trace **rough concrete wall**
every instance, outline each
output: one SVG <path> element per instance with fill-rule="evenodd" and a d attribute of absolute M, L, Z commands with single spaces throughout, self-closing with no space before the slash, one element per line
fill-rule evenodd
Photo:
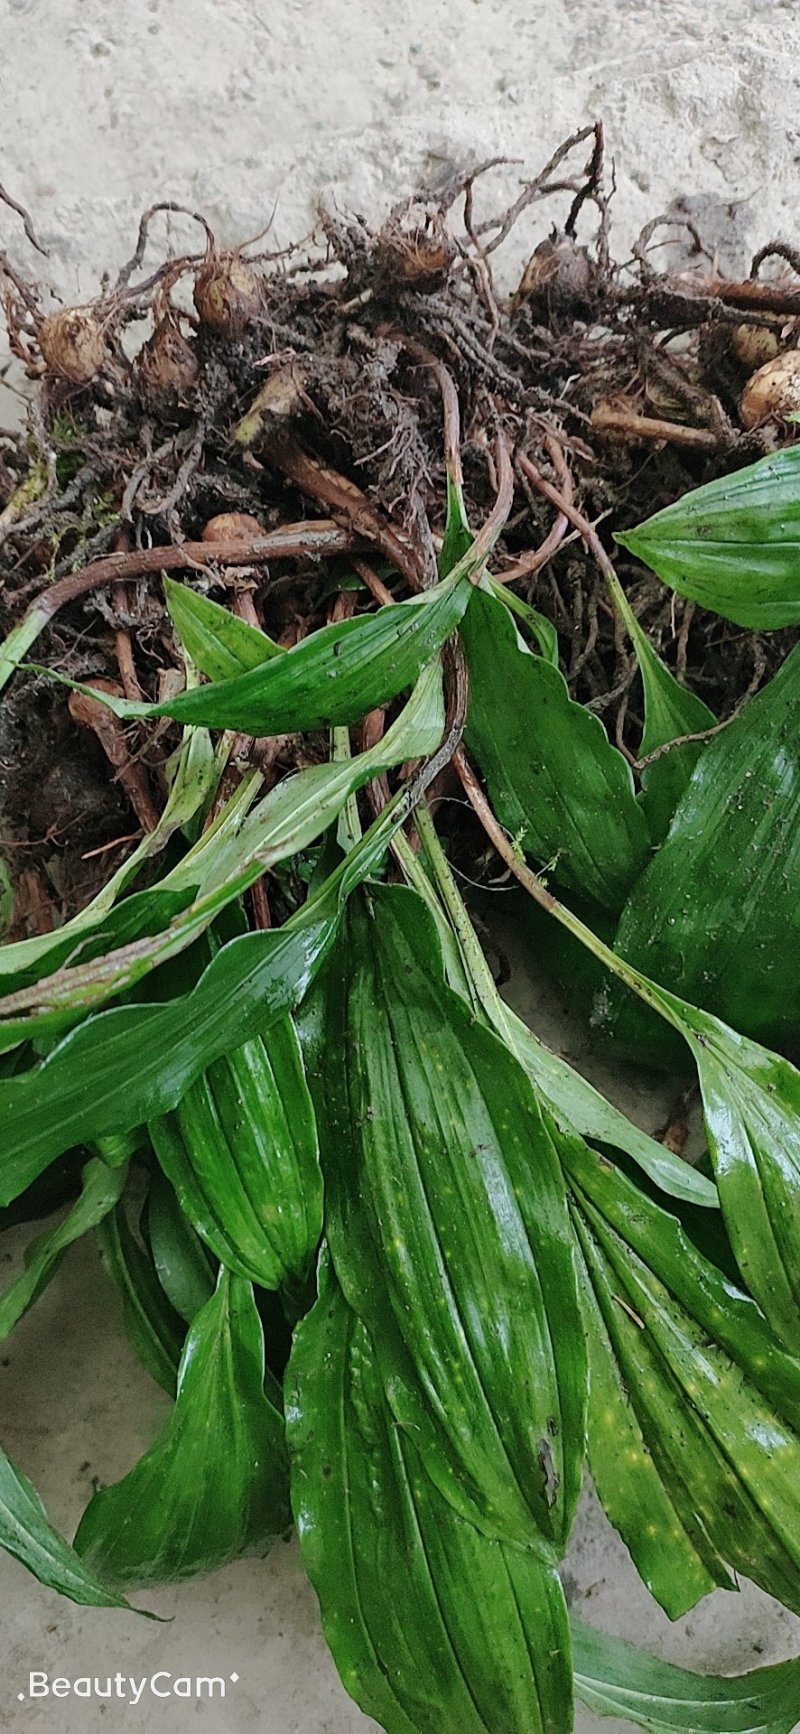
<path fill-rule="evenodd" d="M 497 154 L 518 160 L 504 172 L 507 186 L 544 161 L 558 140 L 589 117 L 604 115 L 618 175 L 617 223 L 627 238 L 679 193 L 735 205 L 744 246 L 793 229 L 800 131 L 797 100 L 800 16 L 794 0 L 532 0 L 127 0 L 2 0 L 0 178 L 33 212 L 52 257 L 44 273 L 71 300 L 92 293 L 101 271 L 128 256 L 142 207 L 168 196 L 202 210 L 228 241 L 259 231 L 275 208 L 273 235 L 282 245 L 306 231 L 320 197 L 374 213 L 422 177 Z M 19 264 L 34 263 L 9 213 L 1 214 L 0 229 Z"/>
<path fill-rule="evenodd" d="M 31 209 L 50 256 L 43 274 L 66 300 L 83 299 L 130 254 L 141 208 L 166 196 L 203 210 L 226 242 L 258 232 L 275 207 L 272 235 L 282 245 L 307 231 L 320 197 L 375 214 L 416 181 L 495 154 L 518 159 L 493 183 L 500 198 L 577 124 L 603 114 L 616 163 L 618 235 L 626 239 L 677 195 L 702 200 L 706 227 L 716 219 L 719 239 L 733 231 L 742 254 L 778 233 L 797 238 L 800 12 L 794 0 L 474 0 L 92 0 L 0 0 L 0 180 Z M 0 1727 L 71 1734 L 117 1725 L 109 1715 L 69 1702 L 20 1707 L 15 1698 L 31 1666 L 68 1674 L 116 1671 L 239 1672 L 242 1683 L 224 1706 L 153 1706 L 142 1728 L 238 1734 L 352 1734 L 371 1727 L 338 1688 L 294 1550 L 278 1550 L 270 1564 L 243 1564 L 211 1580 L 151 1597 L 176 1623 L 160 1627 L 107 1613 L 85 1614 L 43 1592 L 7 1557 L 1 1560 Z M 152 1434 L 163 1403 L 123 1348 L 93 1253 L 69 1259 L 58 1282 L 14 1335 L 0 1403 L 0 1432 L 67 1526 L 86 1501 L 93 1471 L 110 1480 L 124 1471 Z M 648 1600 L 608 1526 L 589 1508 L 568 1564 L 570 1582 L 588 1617 L 686 1661 L 732 1672 L 798 1648 L 800 1626 L 746 1586 L 742 1596 L 716 1596 L 674 1629 Z M 38 267 L 10 213 L 0 209 L 0 236 L 21 268 Z"/>

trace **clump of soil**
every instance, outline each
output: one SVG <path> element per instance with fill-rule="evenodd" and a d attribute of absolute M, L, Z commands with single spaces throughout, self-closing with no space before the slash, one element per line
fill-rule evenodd
<path fill-rule="evenodd" d="M 691 220 L 656 217 L 624 264 L 611 258 L 602 126 L 596 123 L 566 141 L 507 211 L 476 217 L 478 190 L 486 203 L 493 164 L 480 165 L 444 189 L 417 191 L 374 232 L 361 218 L 321 213 L 318 236 L 287 252 L 221 249 L 201 216 L 199 250 L 144 267 L 158 205 L 143 215 L 134 255 L 89 305 L 48 308 L 43 291 L 0 256 L 11 345 L 36 385 L 24 434 L 0 434 L 0 629 L 7 632 L 44 598 L 49 621 L 32 654 L 70 676 L 105 681 L 129 696 L 160 697 L 182 667 L 156 580 L 169 569 L 289 644 L 332 615 L 431 582 L 445 516 L 447 459 L 461 464 L 471 522 L 482 522 L 495 500 L 497 440 L 512 453 L 516 494 L 492 567 L 554 623 L 571 692 L 598 713 L 623 751 L 634 756 L 642 723 L 636 671 L 592 556 L 551 494 L 580 509 L 606 540 L 685 492 L 792 439 L 800 389 L 800 259 L 781 243 L 761 251 L 743 281 L 723 277 Z M 165 799 L 164 766 L 176 737 L 165 725 L 122 726 L 30 672 L 7 689 L 0 730 L 6 859 L 17 887 L 16 933 L 34 931 L 81 907 L 154 820 Z M 623 556 L 617 564 L 635 610 L 665 659 L 723 717 L 766 679 L 797 635 L 746 633 L 675 597 Z M 524 274 L 511 293 L 499 292 L 494 266 L 511 231 L 541 217 Z M 312 743 L 281 742 L 262 753 L 262 769 L 275 776 Z M 658 270 L 659 246 L 677 224 L 686 244 L 681 270 Z M 0 190 L 37 245 L 30 216 Z"/>

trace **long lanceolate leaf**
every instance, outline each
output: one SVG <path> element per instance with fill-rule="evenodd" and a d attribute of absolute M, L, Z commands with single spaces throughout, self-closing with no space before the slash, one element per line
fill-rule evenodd
<path fill-rule="evenodd" d="M 566 1133 L 625 1152 L 659 1188 L 672 1197 L 706 1208 L 717 1206 L 718 1196 L 713 1182 L 634 1123 L 559 1054 L 549 1049 L 509 1008 L 504 1006 L 506 1015 L 498 1026 L 557 1122 Z"/>
<path fill-rule="evenodd" d="M 188 1336 L 181 1365 L 175 1407 L 160 1437 L 123 1480 L 96 1493 L 85 1512 L 74 1545 L 86 1563 L 118 1586 L 174 1580 L 214 1568 L 245 1553 L 261 1553 L 288 1528 L 290 1519 L 283 1423 L 277 1390 L 264 1391 L 264 1336 L 250 1283 L 222 1270 L 215 1293 L 197 1315 Z"/>
<path fill-rule="evenodd" d="M 189 1325 L 213 1292 L 217 1267 L 182 1210 L 174 1189 L 163 1173 L 155 1168 L 150 1176 L 143 1222 L 143 1233 L 161 1289 L 179 1318 Z"/>
<path fill-rule="evenodd" d="M 700 698 L 678 681 L 658 655 L 638 621 L 615 574 L 608 572 L 608 578 L 614 603 L 632 641 L 642 682 L 644 703 L 644 726 L 639 748 L 640 761 L 656 755 L 642 773 L 642 805 L 646 814 L 653 844 L 659 844 L 666 834 L 675 810 L 704 746 L 702 740 L 682 740 L 686 736 L 702 735 L 715 726 L 717 719 Z"/>
<path fill-rule="evenodd" d="M 158 898 L 176 897 L 179 913 L 170 908 L 166 925 L 151 937 L 138 940 L 106 953 L 99 964 L 84 964 L 64 970 L 26 990 L 15 992 L 0 1000 L 0 1050 L 70 1026 L 76 1016 L 139 982 L 160 964 L 178 954 L 207 929 L 216 916 L 261 876 L 264 870 L 288 858 L 314 841 L 338 815 L 354 791 L 376 776 L 409 758 L 428 757 L 441 742 L 444 726 L 441 671 L 434 663 L 425 670 L 400 715 L 374 747 L 348 761 L 314 766 L 282 782 L 250 813 L 246 801 L 234 796 L 235 824 L 219 824 L 212 837 L 202 839 L 154 895 Z M 124 918 L 126 905 L 115 914 Z"/>
<path fill-rule="evenodd" d="M 221 681 L 259 667 L 285 652 L 267 634 L 192 589 L 165 576 L 163 580 L 168 612 L 186 653 L 198 670 L 210 680 Z"/>
<path fill-rule="evenodd" d="M 63 1254 L 71 1244 L 100 1223 L 117 1204 L 125 1184 L 127 1164 L 112 1169 L 102 1160 L 94 1158 L 85 1167 L 82 1177 L 82 1188 L 80 1196 L 57 1226 L 36 1237 L 27 1248 L 23 1271 L 0 1296 L 0 1341 L 6 1338 L 21 1317 L 51 1279 Z"/>
<path fill-rule="evenodd" d="M 741 1273 L 777 1335 L 795 1353 L 800 1352 L 800 1074 L 787 1060 L 741 1035 L 718 1019 L 661 988 L 631 969 L 626 978 L 679 1033 L 690 1048 L 697 1068 L 709 1144 L 725 1224 Z"/>
<path fill-rule="evenodd" d="M 194 990 L 165 1003 L 124 1006 L 95 1014 L 65 1038 L 36 1070 L 0 1082 L 0 1096 L 5 1119 L 0 1160 L 0 1201 L 13 1199 L 57 1155 L 74 1144 L 124 1130 L 169 1111 L 210 1062 L 298 1002 L 334 937 L 340 913 L 335 903 L 304 924 L 232 939 L 210 962 Z"/>
<path fill-rule="evenodd" d="M 565 1156 L 574 1197 L 574 1217 L 586 1268 L 581 1294 L 590 1348 L 589 1454 L 597 1489 L 611 1518 L 622 1533 L 647 1584 L 674 1618 L 716 1583 L 732 1586 L 730 1568 L 747 1575 L 794 1610 L 800 1609 L 800 1364 L 781 1349 L 756 1306 L 704 1258 L 677 1222 L 607 1162 L 575 1144 Z"/>
<path fill-rule="evenodd" d="M 393 832 L 406 810 L 401 796 L 385 812 L 315 896 L 281 929 L 240 936 L 221 948 L 191 992 L 164 1003 L 124 1006 L 95 1014 L 60 1042 L 41 1066 L 19 1076 L 0 1080 L 0 1113 L 4 1129 L 0 1159 L 0 1204 L 17 1197 L 57 1154 L 75 1144 L 132 1128 L 173 1109 L 189 1086 L 215 1059 L 266 1028 L 271 1021 L 298 1004 L 336 935 L 346 895 L 380 862 Z"/>
<path fill-rule="evenodd" d="M 794 1659 L 730 1678 L 701 1676 L 655 1657 L 618 1638 L 610 1637 L 573 1618 L 571 1624 L 576 1695 L 598 1715 L 621 1717 L 654 1734 L 792 1734 L 800 1716 L 800 1659 Z"/>
<path fill-rule="evenodd" d="M 123 718 L 168 716 L 180 722 L 244 731 L 259 736 L 312 730 L 323 726 L 353 723 L 378 706 L 385 705 L 414 683 L 459 623 L 472 593 L 468 575 L 470 559 L 468 555 L 452 575 L 420 598 L 378 610 L 377 614 L 358 616 L 320 629 L 283 654 L 241 675 L 187 692 L 160 704 L 150 705 L 114 698 L 89 686 L 80 687 Z"/>
<path fill-rule="evenodd" d="M 203 883 L 203 894 L 213 898 L 217 887 L 254 878 L 275 860 L 285 859 L 308 846 L 322 833 L 362 786 L 406 760 L 430 757 L 443 740 L 445 721 L 441 668 L 435 660 L 424 670 L 400 715 L 372 747 L 357 756 L 312 767 L 280 783 L 247 815 L 238 834 L 222 850 L 215 851 L 212 865 L 206 865 Z"/>
<path fill-rule="evenodd" d="M 432 919 L 416 893 L 376 885 L 350 904 L 342 938 L 317 993 L 313 1033 L 308 1041 L 310 1081 L 318 1096 L 321 1147 L 328 1199 L 327 1223 L 334 1264 L 346 1295 L 373 1335 L 390 1404 L 400 1424 L 410 1427 L 430 1475 L 462 1511 L 490 1534 L 560 1550 L 567 1535 L 580 1486 L 585 1402 L 585 1358 L 576 1294 L 573 1249 L 559 1164 L 560 1134 L 543 1113 L 518 1061 L 490 1031 L 476 1023 L 463 999 L 445 985 Z"/>
<path fill-rule="evenodd" d="M 800 1354 L 800 1074 L 788 1061 L 741 1036 L 700 1011 L 681 1005 L 681 1025 L 693 1049 L 701 1086 L 706 1126 L 726 1226 L 741 1274 L 778 1335 L 794 1354 Z"/>
<path fill-rule="evenodd" d="M 168 1394 L 174 1396 L 179 1366 L 185 1338 L 184 1322 L 171 1303 L 160 1281 L 154 1264 L 136 1238 L 129 1224 L 124 1203 L 120 1202 L 98 1227 L 98 1238 L 105 1266 L 121 1297 L 124 1326 L 131 1345 L 143 1367 Z"/>
<path fill-rule="evenodd" d="M 292 1493 L 304 1562 L 319 1597 L 326 1635 L 346 1688 L 389 1734 L 438 1734 L 457 1729 L 468 1734 L 568 1734 L 572 1721 L 569 1631 L 561 1586 L 555 1568 L 534 1552 L 488 1539 L 457 1513 L 428 1478 L 412 1435 L 397 1427 L 384 1397 L 370 1336 L 345 1302 L 332 1272 L 323 1266 L 320 1301 L 298 1330 L 287 1380 L 287 1431 L 293 1464 Z"/>
<path fill-rule="evenodd" d="M 643 1131 L 558 1054 L 547 1047 L 500 996 L 457 885 L 424 802 L 417 809 L 416 824 L 452 928 L 445 921 L 442 905 L 434 898 L 430 883 L 412 852 L 401 850 L 401 861 L 412 885 L 425 897 L 439 926 L 449 985 L 465 995 L 477 1015 L 483 1015 L 515 1055 L 563 1132 L 625 1152 L 667 1195 L 707 1208 L 719 1204 L 715 1188 L 710 1180 Z"/>
<path fill-rule="evenodd" d="M 703 486 L 617 539 L 654 569 L 659 576 L 679 592 L 744 627 L 763 630 L 800 623 L 800 447 L 794 446 Z"/>
<path fill-rule="evenodd" d="M 183 1211 L 206 1243 L 229 1268 L 269 1289 L 305 1277 L 322 1231 L 322 1185 L 315 1122 L 295 1030 L 289 1016 L 277 1019 L 266 1032 L 213 1063 L 187 1092 L 171 1115 L 150 1124 L 150 1135 L 159 1160 L 176 1189 Z"/>
<path fill-rule="evenodd" d="M 563 905 L 543 891 L 532 875 L 525 875 L 529 888 L 557 919 L 620 980 L 666 1021 L 686 1041 L 696 1064 L 715 1175 L 728 1234 L 742 1274 L 777 1335 L 796 1354 L 800 1345 L 800 1087 L 800 1073 L 786 1060 L 738 1034 L 719 1019 L 667 991 L 617 955 Z"/>
<path fill-rule="evenodd" d="M 218 773 L 208 734 L 205 730 L 187 729 L 180 751 L 175 776 L 166 805 L 155 829 L 147 834 L 92 900 L 60 929 L 0 947 L 0 995 L 57 968 L 61 962 L 89 954 L 84 950 L 93 934 L 104 951 L 123 941 L 109 920 L 109 911 L 145 863 L 163 850 L 174 833 L 193 819 L 212 792 Z M 167 921 L 175 910 L 168 908 L 168 893 L 151 893 L 126 901 L 125 909 L 114 912 L 121 925 L 128 921 L 126 937 L 154 930 L 147 920 L 149 901 L 156 919 L 159 900 L 164 908 L 163 920 Z M 139 912 L 139 919 L 132 919 L 132 903 Z"/>
<path fill-rule="evenodd" d="M 623 957 L 673 991 L 719 1015 L 744 1033 L 773 1044 L 796 1036 L 800 1023 L 796 989 L 800 966 L 800 739 L 796 722 L 800 713 L 800 646 L 787 657 L 779 672 L 725 729 L 707 743 L 672 820 L 669 835 L 630 894 L 619 925 L 615 947 Z M 625 1012 L 613 995 L 602 1022 L 612 1028 L 623 1023 Z"/>
<path fill-rule="evenodd" d="M 0 1545 L 17 1558 L 41 1583 L 83 1606 L 126 1608 L 128 1604 L 116 1591 L 105 1587 L 68 1543 L 51 1526 L 39 1496 L 29 1481 L 0 1449 Z"/>
<path fill-rule="evenodd" d="M 636 800 L 630 769 L 620 753 L 611 745 L 599 720 L 570 699 L 563 676 L 546 658 L 532 655 L 519 637 L 508 611 L 497 598 L 477 588 L 461 629 L 471 675 L 466 739 L 484 775 L 499 817 L 522 848 L 543 866 L 551 866 L 555 878 L 604 908 L 619 911 L 628 891 L 649 858 L 649 834 L 645 817 Z"/>

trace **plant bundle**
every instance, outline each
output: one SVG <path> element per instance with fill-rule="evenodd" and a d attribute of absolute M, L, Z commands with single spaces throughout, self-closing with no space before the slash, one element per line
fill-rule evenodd
<path fill-rule="evenodd" d="M 22 1270 L 0 1295 L 0 1336 L 7 1337 L 83 1234 L 96 1234 L 136 1354 L 174 1400 L 162 1432 L 122 1480 L 94 1492 L 71 1544 L 55 1530 L 22 1469 L 0 1456 L 0 1541 L 47 1586 L 88 1605 L 128 1608 L 131 1594 L 267 1550 L 294 1525 L 343 1684 L 388 1733 L 569 1734 L 574 1698 L 659 1734 L 790 1734 L 800 1715 L 800 1659 L 725 1680 L 687 1673 L 571 1618 L 559 1575 L 586 1469 L 647 1590 L 673 1619 L 743 1575 L 800 1613 L 800 1075 L 791 1061 L 798 1034 L 800 710 L 799 450 L 788 403 L 751 378 L 778 357 L 791 372 L 797 292 L 786 279 L 654 273 L 644 237 L 629 277 L 609 261 L 601 129 L 585 174 L 564 180 L 571 140 L 501 219 L 477 220 L 472 176 L 393 215 L 381 231 L 326 220 L 333 272 L 317 257 L 264 260 L 206 242 L 138 281 L 153 212 L 145 214 L 135 257 L 94 305 L 43 314 L 40 294 L 5 260 L 15 350 L 43 380 L 28 438 L 3 444 L 4 681 L 8 819 L 31 862 L 7 884 L 8 936 L 0 952 L 0 1230 L 35 1222 Z M 501 997 L 458 875 L 486 876 L 496 855 L 536 909 L 605 1042 L 688 1074 L 701 1102 L 706 1148 L 698 1165 L 635 1125 L 519 1019 Z M 495 294 L 490 256 L 526 209 L 564 185 L 573 197 L 564 229 L 537 247 L 510 304 Z M 616 505 L 619 564 L 595 519 Z M 648 414 L 655 379 L 672 392 L 672 416 Z M 151 334 L 131 359 L 122 335 L 147 316 Z M 593 250 L 577 239 L 589 209 L 600 215 Z M 464 233 L 449 216 L 464 193 Z"/>

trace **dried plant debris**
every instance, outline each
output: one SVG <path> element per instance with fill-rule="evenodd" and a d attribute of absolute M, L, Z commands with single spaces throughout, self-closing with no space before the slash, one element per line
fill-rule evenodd
<path fill-rule="evenodd" d="M 792 441 L 800 394 L 800 260 L 789 245 L 763 249 L 743 280 L 721 276 L 694 214 L 674 210 L 648 224 L 626 263 L 610 256 L 608 174 L 599 122 L 570 137 L 509 208 L 491 215 L 492 162 L 399 204 L 376 231 L 358 217 L 324 211 L 317 236 L 288 251 L 221 247 L 201 215 L 197 251 L 151 264 L 158 213 L 179 209 L 165 200 L 144 213 L 132 258 L 83 306 L 54 308 L 42 288 L 0 253 L 0 276 L 11 347 L 36 385 L 24 433 L 0 435 L 0 627 L 8 632 L 41 605 L 48 622 L 35 656 L 73 679 L 105 680 L 129 698 L 160 699 L 183 670 L 157 579 L 167 569 L 287 646 L 327 619 L 338 595 L 405 595 L 433 579 L 448 496 L 439 393 L 455 393 L 461 413 L 464 496 L 469 521 L 482 522 L 496 497 L 495 439 L 501 433 L 513 455 L 513 500 L 492 566 L 554 629 L 571 696 L 597 712 L 622 750 L 634 755 L 643 717 L 637 670 L 596 562 L 568 517 L 532 481 L 530 465 L 608 539 L 699 485 Z M 178 740 L 169 723 L 138 721 L 104 734 L 53 686 L 30 680 L 7 700 L 0 746 L 6 781 L 3 830 L 11 873 L 38 884 L 38 905 L 59 919 L 87 898 L 119 864 L 166 795 L 165 765 Z M 618 568 L 635 615 L 670 668 L 690 683 L 716 717 L 726 717 L 770 676 L 797 634 L 746 632 L 670 592 L 624 557 Z M 496 266 L 511 233 L 530 235 L 530 256 L 514 291 L 500 293 Z M 38 245 L 32 219 L 3 191 L 9 223 L 23 221 L 29 242 Z M 663 271 L 665 239 L 685 238 L 680 265 Z"/>

